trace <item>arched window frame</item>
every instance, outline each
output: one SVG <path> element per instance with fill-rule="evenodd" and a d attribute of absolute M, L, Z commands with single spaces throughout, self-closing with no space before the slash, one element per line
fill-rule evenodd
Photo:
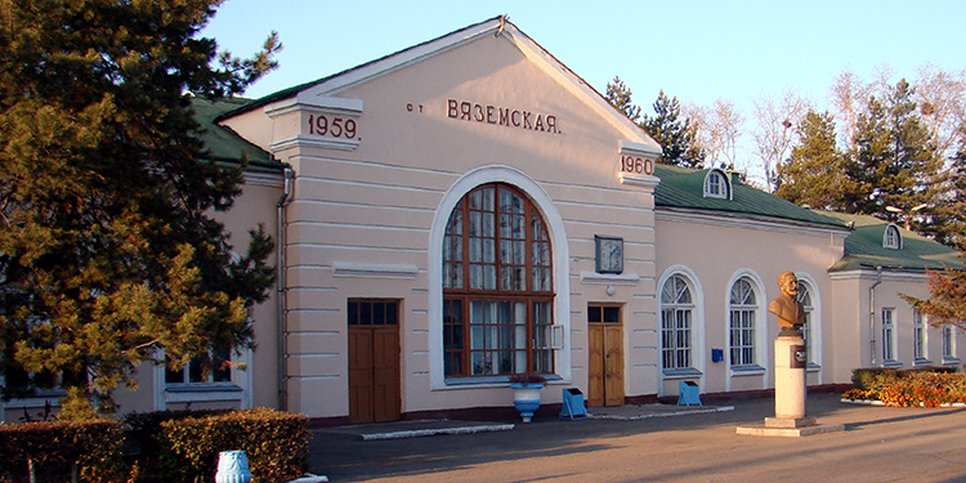
<path fill-rule="evenodd" d="M 732 200 L 732 188 L 730 176 L 721 169 L 715 168 L 709 170 L 705 176 L 703 184 L 703 196 L 706 198 L 712 198 Z"/>
<path fill-rule="evenodd" d="M 823 335 L 822 299 L 818 284 L 812 276 L 802 271 L 795 274 L 799 282 L 800 293 L 798 301 L 802 302 L 801 288 L 805 287 L 809 297 L 809 304 L 802 303 L 806 311 L 808 363 L 807 370 L 810 372 L 819 371 L 819 383 L 822 378 L 821 369 L 823 365 Z"/>
<path fill-rule="evenodd" d="M 725 287 L 724 298 L 725 302 L 724 321 L 726 333 L 726 347 L 725 358 L 730 376 L 726 384 L 726 390 L 731 390 L 732 380 L 735 376 L 762 376 L 762 387 L 766 387 L 768 379 L 767 375 L 769 363 L 767 312 L 767 293 L 761 278 L 752 269 L 742 268 L 734 273 Z M 755 315 L 754 336 L 754 364 L 732 364 L 731 317 L 732 306 L 731 301 L 731 292 L 734 285 L 742 278 L 746 278 L 751 284 L 752 288 L 756 295 L 756 305 L 750 308 Z"/>
<path fill-rule="evenodd" d="M 690 307 L 692 312 L 691 317 L 691 365 L 686 368 L 671 368 L 665 367 L 663 358 L 665 342 L 663 331 L 660 335 L 659 340 L 661 355 L 662 376 L 666 379 L 689 378 L 700 376 L 703 382 L 706 361 L 705 356 L 705 332 L 704 299 L 703 290 L 697 276 L 690 268 L 683 265 L 674 265 L 665 270 L 658 283 L 659 290 L 658 303 L 658 323 L 662 324 L 663 313 L 666 307 L 661 296 L 665 287 L 673 278 L 678 277 L 686 283 L 690 291 L 691 299 Z"/>
<path fill-rule="evenodd" d="M 429 322 L 428 345 L 429 378 L 432 390 L 450 390 L 471 389 L 484 385 L 500 386 L 506 383 L 505 377 L 488 380 L 481 378 L 448 378 L 444 376 L 443 361 L 443 259 L 442 252 L 446 226 L 452 211 L 465 194 L 481 184 L 496 182 L 507 183 L 523 191 L 539 209 L 550 233 L 553 261 L 553 284 L 555 291 L 553 312 L 555 335 L 554 366 L 556 375 L 563 383 L 572 382 L 571 354 L 570 283 L 569 273 L 566 269 L 570 260 L 568 237 L 563 221 L 553 201 L 539 183 L 517 168 L 505 165 L 484 165 L 469 171 L 455 181 L 443 195 L 435 214 L 430 235 L 428 268 L 428 300 L 427 314 Z"/>
<path fill-rule="evenodd" d="M 901 250 L 902 246 L 902 242 L 901 233 L 898 227 L 894 224 L 890 224 L 886 226 L 883 235 L 882 247 L 888 249 Z"/>
<path fill-rule="evenodd" d="M 505 183 L 488 183 L 476 187 L 464 196 L 453 210 L 447 225 L 443 251 L 444 263 L 444 371 L 448 377 L 504 376 L 530 372 L 553 373 L 552 340 L 553 314 L 552 258 L 547 227 L 538 209 L 522 190 Z"/>

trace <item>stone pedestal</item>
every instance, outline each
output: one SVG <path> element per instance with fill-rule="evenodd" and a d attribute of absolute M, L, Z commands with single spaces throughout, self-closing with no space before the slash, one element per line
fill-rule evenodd
<path fill-rule="evenodd" d="M 776 339 L 774 343 L 775 403 L 775 417 L 765 417 L 763 426 L 745 427 L 737 427 L 737 434 L 741 435 L 798 437 L 845 430 L 843 425 L 818 425 L 815 419 L 806 416 L 806 370 L 807 364 L 806 347 L 803 339 L 798 331 L 783 331 Z"/>
<path fill-rule="evenodd" d="M 813 425 L 815 421 L 806 417 L 806 347 L 803 339 L 800 334 L 787 334 L 783 333 L 774 341 L 775 403 L 775 418 L 766 418 L 765 425 L 769 427 L 801 427 L 806 425 L 809 419 Z"/>

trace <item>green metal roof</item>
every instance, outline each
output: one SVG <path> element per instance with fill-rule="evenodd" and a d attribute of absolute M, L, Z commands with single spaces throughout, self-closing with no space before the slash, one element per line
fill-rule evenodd
<path fill-rule="evenodd" d="M 733 190 L 731 199 L 704 197 L 704 181 L 710 169 L 696 170 L 661 164 L 656 164 L 654 173 L 661 180 L 655 191 L 655 203 L 657 207 L 678 208 L 710 212 L 721 214 L 789 222 L 841 229 L 845 229 L 845 224 L 839 220 L 825 216 L 745 184 L 732 175 L 731 186 Z"/>
<path fill-rule="evenodd" d="M 898 226 L 901 238 L 900 249 L 883 248 L 883 235 L 889 223 L 871 216 L 828 212 L 821 212 L 826 215 L 840 220 L 846 223 L 854 223 L 854 229 L 845 241 L 844 256 L 828 270 L 832 272 L 865 269 L 874 269 L 880 266 L 885 269 L 921 272 L 927 270 L 943 270 L 947 268 L 961 268 L 963 264 L 957 252 L 951 248 Z"/>
<path fill-rule="evenodd" d="M 209 99 L 195 97 L 192 101 L 196 119 L 204 130 L 201 137 L 207 151 L 205 155 L 206 159 L 220 163 L 237 163 L 248 160 L 248 171 L 277 172 L 283 168 L 282 164 L 267 152 L 256 145 L 244 139 L 231 129 L 217 124 L 216 119 L 224 113 L 235 109 L 250 102 L 247 98 L 225 98 L 213 101 Z"/>

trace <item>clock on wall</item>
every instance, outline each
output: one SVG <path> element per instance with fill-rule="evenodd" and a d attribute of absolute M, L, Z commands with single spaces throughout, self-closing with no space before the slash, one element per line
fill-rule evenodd
<path fill-rule="evenodd" d="M 606 273 L 619 274 L 623 272 L 623 239 L 616 237 L 608 237 L 595 235 L 596 273 Z"/>

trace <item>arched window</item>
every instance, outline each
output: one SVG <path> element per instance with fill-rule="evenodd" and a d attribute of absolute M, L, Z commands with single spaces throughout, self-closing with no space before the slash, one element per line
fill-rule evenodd
<path fill-rule="evenodd" d="M 891 224 L 886 227 L 883 236 L 883 248 L 901 250 L 901 235 L 897 226 Z"/>
<path fill-rule="evenodd" d="M 729 326 L 730 332 L 730 360 L 732 366 L 743 366 L 756 364 L 756 314 L 758 310 L 758 298 L 751 281 L 745 276 L 735 281 L 730 290 L 729 303 L 730 322 Z"/>
<path fill-rule="evenodd" d="M 682 275 L 674 275 L 665 282 L 661 292 L 662 369 L 668 370 L 692 368 L 692 326 L 694 307 L 690 286 Z"/>
<path fill-rule="evenodd" d="M 721 169 L 713 169 L 708 171 L 704 181 L 703 197 L 725 199 L 731 199 L 730 186 L 727 175 Z"/>
<path fill-rule="evenodd" d="M 805 342 L 808 362 L 816 361 L 815 357 L 814 348 L 815 344 L 813 338 L 813 318 L 814 306 L 812 301 L 811 290 L 807 282 L 800 280 L 798 282 L 798 293 L 797 298 L 805 312 L 805 322 L 802 328 L 802 334 Z"/>
<path fill-rule="evenodd" d="M 476 187 L 460 200 L 451 214 L 446 228 L 443 249 L 443 325 L 444 373 L 448 377 L 518 374 L 531 371 L 546 373 L 554 373 L 551 343 L 551 329 L 553 325 L 553 298 L 551 248 L 546 225 L 535 205 L 519 190 L 507 184 L 493 183 Z"/>

